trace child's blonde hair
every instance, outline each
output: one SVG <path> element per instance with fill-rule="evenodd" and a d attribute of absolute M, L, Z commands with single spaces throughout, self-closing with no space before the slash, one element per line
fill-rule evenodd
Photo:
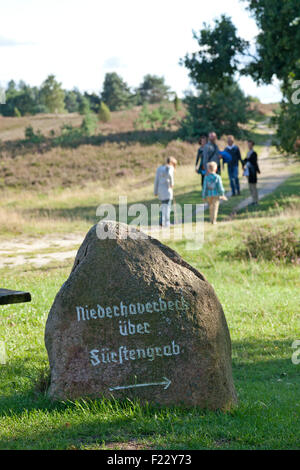
<path fill-rule="evenodd" d="M 169 157 L 167 157 L 166 160 L 166 164 L 170 164 L 174 166 L 175 168 L 177 164 L 177 160 L 172 156 Z"/>
<path fill-rule="evenodd" d="M 216 162 L 212 161 L 213 162 L 208 162 L 207 166 L 208 170 L 212 171 L 210 172 L 215 172 L 217 170 L 218 166 Z"/>

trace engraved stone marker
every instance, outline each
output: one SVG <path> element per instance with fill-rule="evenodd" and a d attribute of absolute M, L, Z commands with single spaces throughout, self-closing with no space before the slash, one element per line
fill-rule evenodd
<path fill-rule="evenodd" d="M 152 238 L 145 239 L 145 235 L 134 228 L 121 223 L 105 221 L 91 228 L 78 251 L 71 274 L 58 293 L 48 316 L 45 333 L 45 342 L 50 362 L 51 374 L 50 396 L 58 399 L 107 396 L 138 398 L 143 401 L 168 405 L 196 405 L 212 409 L 227 408 L 237 402 L 232 377 L 230 336 L 222 308 L 212 287 L 198 271 L 187 263 L 174 251 Z M 98 239 L 99 230 L 106 233 L 107 238 Z"/>

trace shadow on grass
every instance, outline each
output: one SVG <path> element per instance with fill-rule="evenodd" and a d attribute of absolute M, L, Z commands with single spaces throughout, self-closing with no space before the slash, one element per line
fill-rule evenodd
<path fill-rule="evenodd" d="M 109 217 L 105 214 L 101 215 L 101 217 L 96 215 L 98 205 L 81 205 L 67 208 L 41 209 L 31 209 L 25 212 L 30 216 L 41 218 L 49 218 L 73 220 L 79 220 L 95 224 L 104 217 Z M 127 210 L 134 205 L 137 205 L 136 208 L 137 212 L 132 215 L 128 215 L 128 223 L 130 223 L 139 216 L 140 212 L 137 206 L 141 204 L 147 209 L 147 215 L 146 219 L 149 226 L 151 222 L 151 206 L 154 206 L 158 207 L 159 203 L 157 198 L 147 200 L 139 200 L 128 203 L 126 211 L 126 205 L 113 204 L 111 205 L 115 212 L 116 216 L 116 220 L 119 220 L 120 212 L 127 213 Z M 201 191 L 191 191 L 186 193 L 177 195 L 176 198 L 176 204 L 181 206 L 182 209 L 184 204 L 193 204 L 193 221 L 196 221 L 196 204 L 202 204 L 203 202 L 201 195 Z M 156 226 L 158 223 L 158 218 L 155 214 L 155 209 L 153 209 L 152 214 L 154 215 L 153 219 Z M 172 223 L 174 220 L 174 214 L 172 210 L 171 219 Z M 183 208 L 182 211 L 184 213 Z"/>
<path fill-rule="evenodd" d="M 57 137 L 43 137 L 40 142 L 33 142 L 23 139 L 2 142 L 0 145 L 0 153 L 3 152 L 13 157 L 17 155 L 35 154 L 36 153 L 41 154 L 47 152 L 53 148 L 57 147 L 70 148 L 77 148 L 83 145 L 88 145 L 99 146 L 106 143 L 128 144 L 139 143 L 146 146 L 159 143 L 162 145 L 166 145 L 170 142 L 179 138 L 179 132 L 175 131 L 160 129 L 162 130 L 138 130 L 125 132 L 113 133 L 106 135 L 78 136 L 71 139 L 70 138 L 61 136 Z"/>
<path fill-rule="evenodd" d="M 72 207 L 47 209 L 49 208 L 23 210 L 29 216 L 40 218 L 48 218 L 61 219 L 71 221 L 78 220 L 90 223 L 91 226 L 99 222 L 103 217 L 110 218 L 107 213 L 98 217 L 96 213 L 98 205 L 79 205 Z M 246 189 L 241 191 L 241 196 L 231 197 L 225 202 L 220 205 L 218 217 L 218 221 L 226 221 L 248 217 L 253 213 L 253 217 L 256 217 L 258 212 L 262 212 L 262 215 L 268 215 L 266 211 L 266 206 L 262 201 L 258 207 L 254 209 L 250 207 L 234 214 L 234 208 L 245 198 L 249 196 L 249 191 Z M 192 210 L 192 221 L 187 216 L 186 220 L 196 222 L 196 212 L 200 205 L 205 203 L 202 198 L 202 192 L 199 187 L 199 190 L 190 191 L 185 193 L 177 194 L 175 201 L 178 206 L 175 219 L 173 208 L 171 214 L 171 224 L 180 222 L 180 214 L 182 214 L 182 219 L 184 222 L 184 205 L 193 205 Z M 146 225 L 145 220 L 149 226 L 151 222 L 151 206 L 156 206 L 160 203 L 157 198 L 145 200 L 139 200 L 128 203 L 127 210 L 134 205 L 144 205 L 147 211 L 147 215 L 143 219 L 142 225 Z M 126 213 L 126 206 L 117 204 L 112 204 L 116 216 L 116 220 L 119 220 L 120 212 Z M 131 223 L 141 214 L 137 206 L 137 212 L 127 217 L 127 223 Z M 158 218 L 155 214 L 155 208 L 152 212 L 154 216 L 152 220 L 155 226 L 158 224 Z M 206 208 L 204 215 L 204 221 L 209 223 L 209 212 Z"/>
<path fill-rule="evenodd" d="M 263 340 L 259 341 L 232 341 L 233 355 L 233 371 L 235 380 L 240 380 L 246 377 L 251 381 L 262 381 L 267 379 L 280 377 L 282 373 L 299 378 L 297 369 L 290 359 L 273 359 L 274 353 L 279 354 L 280 350 L 283 354 L 290 353 L 292 356 L 291 340 L 282 340 L 266 341 Z M 70 402 L 51 401 L 46 395 L 48 376 L 45 380 L 45 367 L 40 371 L 36 368 L 34 374 L 29 364 L 29 358 L 23 360 L 18 359 L 1 366 L 1 381 L 5 383 L 8 379 L 13 387 L 19 386 L 17 381 L 28 377 L 33 384 L 23 393 L 17 393 L 13 392 L 4 396 L 0 396 L 0 416 L 6 416 L 11 413 L 15 415 L 22 414 L 25 410 L 29 411 L 34 410 L 62 410 L 75 405 Z M 124 406 L 124 401 L 112 399 L 112 401 L 108 400 L 111 407 L 113 402 L 119 406 Z M 41 386 L 41 373 L 42 372 L 43 380 Z M 11 380 L 13 374 L 15 379 Z M 258 355 L 260 360 L 256 360 Z M 46 373 L 50 373 L 47 368 Z"/>
<path fill-rule="evenodd" d="M 293 203 L 298 202 L 298 211 L 299 209 L 299 196 L 300 174 L 295 174 L 286 180 L 274 191 L 260 200 L 258 206 L 248 206 L 234 214 L 231 214 L 231 219 L 240 219 L 260 217 L 270 217 L 280 213 L 289 208 L 292 209 Z"/>
<path fill-rule="evenodd" d="M 35 413 L 45 413 L 45 419 L 49 422 L 45 431 L 39 431 L 32 424 L 28 424 L 28 431 L 1 440 L 0 446 L 7 449 L 14 448 L 69 448 L 70 446 L 93 445 L 101 446 L 104 441 L 118 442 L 133 439 L 145 439 L 154 435 L 176 434 L 184 436 L 184 442 L 188 442 L 190 433 L 194 433 L 196 425 L 200 438 L 204 425 L 206 431 L 218 438 L 221 427 L 228 426 L 228 419 L 231 419 L 230 434 L 234 425 L 239 436 L 243 434 L 247 436 L 249 423 L 257 428 L 257 416 L 265 412 L 258 404 L 275 401 L 276 413 L 283 413 L 280 418 L 274 418 L 279 427 L 285 413 L 289 413 L 294 405 L 291 401 L 292 389 L 286 396 L 282 388 L 281 381 L 299 380 L 296 368 L 289 359 L 274 359 L 274 351 L 282 357 L 291 351 L 291 342 L 287 340 L 265 341 L 257 341 L 233 342 L 233 372 L 235 384 L 238 392 L 242 391 L 242 398 L 237 408 L 230 413 L 213 412 L 197 408 L 163 407 L 156 405 L 140 405 L 138 401 L 110 399 L 96 400 L 80 400 L 73 402 L 53 402 L 36 390 L 36 385 L 19 394 L 14 393 L 0 398 L 0 413 L 2 417 L 20 418 L 25 426 L 25 420 L 31 420 Z M 16 368 L 13 362 L 5 367 L 19 372 L 20 376 L 26 372 L 27 361 L 22 368 L 19 360 Z M 238 411 L 240 407 L 251 406 L 251 411 L 246 420 L 245 411 Z M 194 445 L 199 447 L 199 439 Z M 271 434 L 277 430 L 271 429 Z M 41 421 L 41 428 L 45 426 Z M 7 374 L 12 375 L 8 369 Z"/>
<path fill-rule="evenodd" d="M 70 137 L 66 135 L 50 137 L 42 136 L 40 142 L 33 142 L 23 139 L 0 142 L 0 154 L 2 152 L 9 156 L 14 157 L 17 155 L 36 154 L 42 154 L 56 147 L 71 148 L 77 148 L 83 145 L 99 146 L 108 143 L 124 144 L 125 145 L 139 143 L 145 146 L 149 146 L 159 144 L 166 146 L 172 141 L 180 138 L 184 140 L 181 134 L 180 130 L 156 129 L 158 130 L 136 130 L 124 132 L 118 132 L 105 135 L 100 134 L 91 136 L 83 135 L 78 135 L 74 137 Z M 249 134 L 248 130 L 245 135 L 245 139 L 251 137 L 258 145 L 262 145 L 273 136 L 266 134 L 262 134 L 253 130 Z M 198 139 L 185 139 L 188 141 L 195 143 Z"/>

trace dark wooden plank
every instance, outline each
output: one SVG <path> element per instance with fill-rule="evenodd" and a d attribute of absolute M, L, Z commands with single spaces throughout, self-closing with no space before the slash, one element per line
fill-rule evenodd
<path fill-rule="evenodd" d="M 14 304 L 15 303 L 30 302 L 31 300 L 31 294 L 28 292 L 16 291 L 5 289 L 0 289 L 0 305 Z"/>

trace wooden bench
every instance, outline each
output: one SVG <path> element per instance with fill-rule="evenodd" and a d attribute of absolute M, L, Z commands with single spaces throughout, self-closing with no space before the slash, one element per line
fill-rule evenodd
<path fill-rule="evenodd" d="M 17 303 L 30 302 L 31 300 L 31 294 L 28 292 L 8 290 L 9 289 L 1 289 L 0 287 L 0 305 L 14 304 Z M 0 362 L 1 366 L 6 364 L 6 360 L 5 345 L 4 341 L 0 341 Z"/>
<path fill-rule="evenodd" d="M 0 287 L 0 305 L 14 304 L 17 303 L 30 302 L 31 300 L 31 294 L 28 292 L 16 291 L 5 289 L 1 289 Z"/>

